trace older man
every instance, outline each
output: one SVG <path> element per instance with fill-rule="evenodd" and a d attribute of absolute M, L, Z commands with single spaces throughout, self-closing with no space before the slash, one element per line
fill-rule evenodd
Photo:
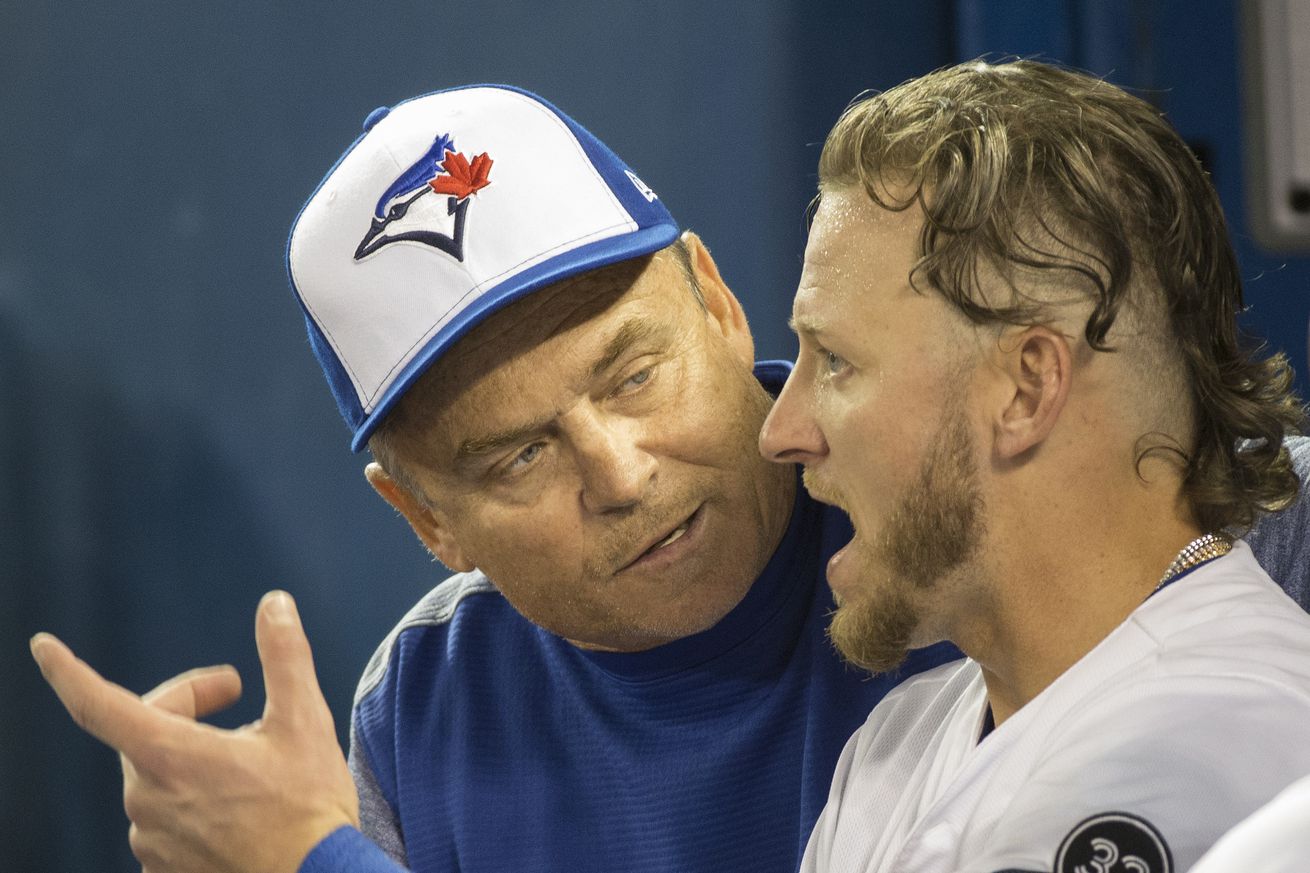
<path fill-rule="evenodd" d="M 1237 342 L 1240 278 L 1216 196 L 1187 146 L 1149 105 L 1102 81 L 1042 64 L 960 65 L 905 84 L 852 107 L 829 135 L 820 161 L 820 194 L 793 312 L 801 355 L 763 430 L 762 448 L 777 461 L 803 463 L 810 491 L 850 512 L 856 536 L 829 561 L 828 578 L 841 605 L 832 622 L 832 638 L 852 659 L 874 670 L 894 669 L 909 648 L 949 638 L 970 657 L 914 677 L 887 696 L 846 748 L 802 866 L 807 871 L 1158 873 L 1187 869 L 1222 833 L 1310 768 L 1310 618 L 1272 581 L 1233 531 L 1295 498 L 1298 485 L 1283 438 L 1303 424 L 1283 357 L 1260 360 Z"/>
<path fill-rule="evenodd" d="M 832 600 L 822 576 L 827 557 L 850 532 L 844 516 L 807 498 L 794 469 L 770 465 L 755 448 L 759 429 L 787 365 L 753 365 L 753 344 L 742 310 L 698 238 L 679 231 L 655 193 L 587 131 L 541 99 L 512 89 L 480 87 L 436 93 L 378 112 L 304 208 L 289 243 L 289 265 L 313 344 L 359 448 L 374 451 L 367 477 L 443 563 L 459 572 L 421 601 L 383 643 L 360 684 L 351 731 L 353 787 L 313 680 L 308 650 L 285 594 L 266 599 L 256 625 L 267 680 L 268 712 L 257 728 L 228 735 L 184 720 L 223 705 L 237 690 L 229 670 L 195 673 L 146 696 L 151 708 L 100 682 L 52 638 L 36 643 L 43 666 L 81 724 L 123 751 L 133 848 L 149 870 L 393 870 L 402 864 L 416 871 L 599 870 L 794 871 L 844 741 L 899 674 L 869 679 L 843 665 L 824 635 Z M 941 646 L 913 658 L 910 673 L 959 657 Z"/>
<path fill-rule="evenodd" d="M 44 669 L 79 722 L 123 751 L 133 846 L 150 870 L 321 870 L 688 870 L 793 871 L 824 800 L 841 745 L 898 677 L 867 678 L 840 663 L 823 635 L 832 603 L 822 570 L 851 530 L 843 515 L 807 499 L 792 468 L 766 464 L 753 444 L 787 366 L 757 365 L 742 312 L 699 239 L 678 232 L 656 195 L 598 141 L 554 108 L 520 91 L 481 88 L 434 94 L 379 113 L 308 204 L 294 231 L 289 258 L 313 343 L 354 434 L 354 447 L 374 450 L 368 478 L 445 564 L 463 572 L 433 589 L 380 647 L 361 683 L 352 726 L 351 786 L 290 600 L 278 593 L 262 603 L 256 629 L 269 692 L 266 716 L 257 726 L 226 734 L 187 720 L 221 706 L 238 691 L 233 673 L 219 669 L 187 675 L 140 700 L 99 680 L 56 641 L 43 637 L 35 646 Z M 913 655 L 905 671 L 922 670 L 959 654 L 942 647 Z M 1270 530 L 1271 548 L 1293 540 Z"/>

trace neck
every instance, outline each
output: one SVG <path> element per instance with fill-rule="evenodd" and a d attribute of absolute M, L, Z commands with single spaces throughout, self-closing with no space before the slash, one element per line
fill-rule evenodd
<path fill-rule="evenodd" d="M 954 638 L 961 649 L 981 664 L 996 725 L 1025 705 L 1104 639 L 1149 596 L 1181 549 L 1202 533 L 1176 499 L 1161 505 L 1160 501 L 1110 502 L 1075 513 L 1034 506 L 1011 516 L 1015 523 L 995 531 L 985 574 L 995 582 L 985 609 L 960 623 Z"/>

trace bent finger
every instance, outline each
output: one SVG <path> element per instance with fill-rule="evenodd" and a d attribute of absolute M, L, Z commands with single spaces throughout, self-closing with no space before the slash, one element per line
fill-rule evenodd
<path fill-rule="evenodd" d="M 190 670 L 163 683 L 142 697 L 144 702 L 159 709 L 191 719 L 199 719 L 227 708 L 240 699 L 242 687 L 241 679 L 235 668 L 229 665 L 221 665 Z"/>

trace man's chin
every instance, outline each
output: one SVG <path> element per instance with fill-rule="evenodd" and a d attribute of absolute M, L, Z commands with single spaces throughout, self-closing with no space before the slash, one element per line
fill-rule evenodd
<path fill-rule="evenodd" d="M 871 673 L 891 672 L 903 664 L 911 648 L 919 622 L 917 612 L 906 598 L 893 596 L 885 599 L 862 599 L 841 604 L 834 613 L 827 632 L 830 640 L 840 655 L 848 662 Z"/>
<path fill-rule="evenodd" d="M 909 652 L 908 648 L 894 649 L 884 645 L 870 647 L 862 641 L 844 641 L 830 633 L 830 638 L 841 657 L 849 664 L 872 674 L 890 673 L 898 669 L 905 661 Z"/>

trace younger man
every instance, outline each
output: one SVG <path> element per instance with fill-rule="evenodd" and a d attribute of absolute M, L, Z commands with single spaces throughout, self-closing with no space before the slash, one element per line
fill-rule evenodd
<path fill-rule="evenodd" d="M 843 653 L 872 670 L 894 669 L 910 648 L 949 639 L 970 658 L 920 674 L 889 694 L 847 746 L 801 867 L 804 871 L 1146 873 L 1186 870 L 1223 833 L 1310 767 L 1310 618 L 1271 581 L 1233 531 L 1296 497 L 1297 483 L 1283 439 L 1302 423 L 1284 359 L 1258 360 L 1237 342 L 1241 282 L 1215 194 L 1188 148 L 1150 106 L 1099 80 L 1037 63 L 965 64 L 915 80 L 850 108 L 831 132 L 820 160 L 820 193 L 793 314 L 801 355 L 763 430 L 762 449 L 776 461 L 802 463 L 811 493 L 848 511 L 857 533 L 828 563 L 828 579 L 840 604 L 830 631 Z"/>

